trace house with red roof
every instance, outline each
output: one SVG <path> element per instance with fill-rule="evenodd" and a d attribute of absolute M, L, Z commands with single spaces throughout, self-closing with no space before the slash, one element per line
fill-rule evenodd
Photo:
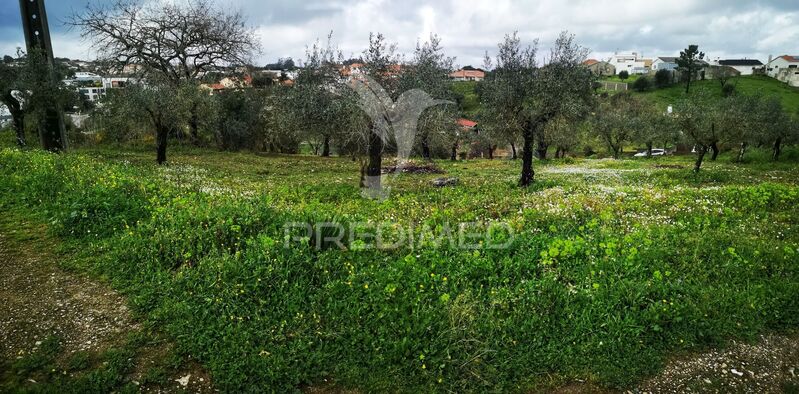
<path fill-rule="evenodd" d="M 468 68 L 464 68 L 454 72 L 450 74 L 450 78 L 455 81 L 482 81 L 485 77 L 486 74 L 484 70 L 478 69 Z"/>
<path fill-rule="evenodd" d="M 475 128 L 478 124 L 479 123 L 463 118 L 457 119 L 457 123 L 461 128 L 470 130 Z"/>
<path fill-rule="evenodd" d="M 588 59 L 581 64 L 586 67 L 593 73 L 598 76 L 612 76 L 616 74 L 616 68 L 611 64 L 607 62 L 601 61 L 594 59 Z"/>

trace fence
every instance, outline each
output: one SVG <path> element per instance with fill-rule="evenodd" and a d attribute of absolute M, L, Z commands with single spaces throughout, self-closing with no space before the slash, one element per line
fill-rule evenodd
<path fill-rule="evenodd" d="M 628 89 L 628 85 L 627 83 L 615 82 L 601 81 L 602 89 L 603 89 L 607 91 L 627 91 Z"/>

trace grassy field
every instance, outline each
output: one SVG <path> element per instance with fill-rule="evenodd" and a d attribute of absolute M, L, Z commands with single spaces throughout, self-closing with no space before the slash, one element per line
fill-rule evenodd
<path fill-rule="evenodd" d="M 669 355 L 716 346 L 726 341 L 799 326 L 799 182 L 798 151 L 787 151 L 785 163 L 769 164 L 764 153 L 753 152 L 747 164 L 733 165 L 725 155 L 696 175 L 690 172 L 690 156 L 645 160 L 562 160 L 536 164 L 538 183 L 525 191 L 514 186 L 520 163 L 509 161 L 436 162 L 445 175 L 407 174 L 386 179 L 392 195 L 383 202 L 360 197 L 357 164 L 347 159 L 256 155 L 175 149 L 169 167 L 153 166 L 151 152 L 132 150 L 85 150 L 61 156 L 7 149 L 0 151 L 0 206 L 47 224 L 54 235 L 81 252 L 72 264 L 104 278 L 128 297 L 134 311 L 175 339 L 179 351 L 204 363 L 218 388 L 228 391 L 267 387 L 277 391 L 329 386 L 367 391 L 523 391 L 555 386 L 579 379 L 612 388 L 627 388 L 657 371 Z M 312 238 L 294 239 L 284 226 L 288 223 L 338 223 L 354 232 L 381 230 L 388 240 L 415 239 L 395 249 L 378 250 L 370 237 L 345 237 L 347 249 L 319 248 Z M 447 242 L 447 227 L 461 223 L 493 223 L 506 225 L 469 249 Z M 459 177 L 459 186 L 435 189 L 429 182 L 439 176 Z"/>
<path fill-rule="evenodd" d="M 775 79 L 763 76 L 743 76 L 731 79 L 729 83 L 735 85 L 737 93 L 749 95 L 760 94 L 767 96 L 775 96 L 780 98 L 786 111 L 792 114 L 796 114 L 799 109 L 799 88 L 792 87 Z M 681 84 L 677 84 L 667 88 L 654 90 L 642 94 L 662 105 L 666 106 L 674 103 L 685 96 L 685 85 Z M 705 90 L 722 97 L 721 86 L 719 82 L 715 80 L 706 80 L 704 81 L 697 81 L 692 85 L 692 89 Z"/>
<path fill-rule="evenodd" d="M 480 110 L 480 104 L 478 95 L 475 91 L 478 82 L 453 82 L 452 89 L 455 93 L 463 96 L 462 109 L 462 116 L 463 116 L 469 119 L 476 119 Z"/>

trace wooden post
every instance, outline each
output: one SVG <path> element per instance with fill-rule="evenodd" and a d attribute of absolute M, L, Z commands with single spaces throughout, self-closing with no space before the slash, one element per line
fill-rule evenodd
<path fill-rule="evenodd" d="M 28 56 L 43 56 L 50 72 L 40 77 L 47 78 L 49 83 L 56 84 L 55 66 L 51 40 L 45 7 L 44 0 L 20 0 L 20 8 Z M 42 147 L 48 151 L 59 152 L 67 150 L 67 140 L 63 113 L 56 100 L 39 100 L 39 102 L 47 102 L 51 105 L 45 109 L 45 119 L 39 126 L 39 131 Z M 40 92 L 31 92 L 35 95 Z"/>

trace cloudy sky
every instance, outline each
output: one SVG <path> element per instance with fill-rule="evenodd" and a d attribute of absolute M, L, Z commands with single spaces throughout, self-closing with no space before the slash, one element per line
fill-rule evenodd
<path fill-rule="evenodd" d="M 645 57 L 674 56 L 689 43 L 696 43 L 712 58 L 755 57 L 765 62 L 769 55 L 799 54 L 799 0 L 626 0 L 622 1 L 596 0 L 332 0 L 216 0 L 224 8 L 241 10 L 256 29 L 262 42 L 263 52 L 256 57 L 258 65 L 283 57 L 303 58 L 307 45 L 333 31 L 334 38 L 346 56 L 359 56 L 367 44 L 369 32 L 382 32 L 405 53 L 411 53 L 417 40 L 435 32 L 441 36 L 447 53 L 456 57 L 459 65 L 481 65 L 484 51 L 493 52 L 504 34 L 517 30 L 525 42 L 539 37 L 543 47 L 548 46 L 562 29 L 577 35 L 579 41 L 594 52 L 592 56 L 599 59 L 609 57 L 614 51 L 643 53 Z M 56 56 L 85 59 L 94 57 L 89 44 L 64 27 L 64 20 L 73 12 L 80 12 L 88 0 L 46 0 Z M 0 11 L 0 53 L 12 54 L 24 44 L 17 0 L 4 0 Z"/>

